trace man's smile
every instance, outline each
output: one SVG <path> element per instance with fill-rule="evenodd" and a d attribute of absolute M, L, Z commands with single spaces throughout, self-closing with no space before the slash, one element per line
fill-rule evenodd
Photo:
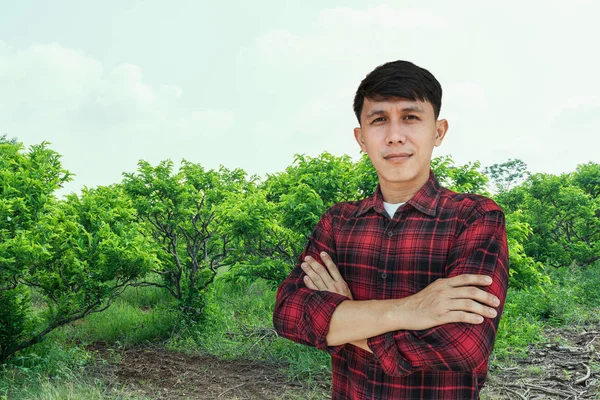
<path fill-rule="evenodd" d="M 411 153 L 401 152 L 399 153 L 391 153 L 384 156 L 383 158 L 388 161 L 392 163 L 401 163 L 409 159 L 412 155 Z"/>

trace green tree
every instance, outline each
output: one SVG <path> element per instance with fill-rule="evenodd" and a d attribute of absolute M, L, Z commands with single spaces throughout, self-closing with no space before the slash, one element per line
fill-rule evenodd
<path fill-rule="evenodd" d="M 506 221 L 507 239 L 509 250 L 510 276 L 510 287 L 518 289 L 535 288 L 543 289 L 543 286 L 551 283 L 550 279 L 545 270 L 544 265 L 526 254 L 523 244 L 531 238 L 533 231 L 527 222 L 524 221 L 523 212 L 520 210 L 506 215 Z"/>
<path fill-rule="evenodd" d="M 21 285 L 37 290 L 43 297 L 46 309 L 35 322 L 35 327 L 18 341 L 2 348 L 1 361 L 20 350 L 39 342 L 43 337 L 56 328 L 84 317 L 89 314 L 106 310 L 117 296 L 158 262 L 149 243 L 138 230 L 135 211 L 130 202 L 119 189 L 112 187 L 101 187 L 94 189 L 83 189 L 81 196 L 72 193 L 63 201 L 57 202 L 39 222 L 30 238 L 31 242 L 41 244 L 42 252 L 27 266 L 27 270 L 19 279 Z"/>
<path fill-rule="evenodd" d="M 533 228 L 533 234 L 528 241 L 524 244 L 526 252 L 537 260 L 554 266 L 568 265 L 573 262 L 583 265 L 588 265 L 600 259 L 600 198 L 593 197 L 594 189 L 592 179 L 587 179 L 591 168 L 587 167 L 578 168 L 576 172 L 558 176 L 547 174 L 534 174 L 524 183 L 523 187 L 513 189 L 523 200 L 520 206 L 526 221 Z"/>
<path fill-rule="evenodd" d="M 325 152 L 317 157 L 310 157 L 298 154 L 295 157 L 293 164 L 286 168 L 285 172 L 269 175 L 261 187 L 267 192 L 267 200 L 277 205 L 277 210 L 283 217 L 282 221 L 285 227 L 301 233 L 306 236 L 310 234 L 315 225 L 326 210 L 337 202 L 357 200 L 357 189 L 355 173 L 355 165 L 349 156 L 338 157 Z"/>
<path fill-rule="evenodd" d="M 596 199 L 600 197 L 600 164 L 596 163 L 590 162 L 586 164 L 578 165 L 575 172 L 572 174 L 573 184 L 579 187 L 592 198 Z"/>
<path fill-rule="evenodd" d="M 200 316 L 204 307 L 203 295 L 215 278 L 219 268 L 227 264 L 227 258 L 232 249 L 232 235 L 224 229 L 222 221 L 218 220 L 217 210 L 228 205 L 224 204 L 229 194 L 242 191 L 247 184 L 245 171 L 238 169 L 232 171 L 222 167 L 217 171 L 204 169 L 200 164 L 194 164 L 184 160 L 178 172 L 173 173 L 173 164 L 170 160 L 161 162 L 155 167 L 145 161 L 139 161 L 137 173 L 126 173 L 122 184 L 124 189 L 133 200 L 140 222 L 146 225 L 148 235 L 156 244 L 161 266 L 150 271 L 154 278 L 138 282 L 137 286 L 154 286 L 166 289 L 178 302 L 180 307 L 189 318 L 196 318 Z"/>
<path fill-rule="evenodd" d="M 485 168 L 484 171 L 495 185 L 496 190 L 500 193 L 507 192 L 512 187 L 519 186 L 530 174 L 527 169 L 526 163 L 519 159 L 509 159 L 508 161 L 498 164 L 494 164 Z"/>
<path fill-rule="evenodd" d="M 303 247 L 305 240 L 302 233 L 286 227 L 283 221 L 283 215 L 276 204 L 268 201 L 266 191 L 253 185 L 249 190 L 242 193 L 231 193 L 225 202 L 226 206 L 219 209 L 218 216 L 224 230 L 233 237 L 232 248 L 229 254 L 228 263 L 232 265 L 224 278 L 232 281 L 243 281 L 248 282 L 261 278 L 273 284 L 279 284 L 289 273 Z"/>
<path fill-rule="evenodd" d="M 52 206 L 53 194 L 64 183 L 70 180 L 70 173 L 62 168 L 59 154 L 49 149 L 47 142 L 32 146 L 28 151 L 24 151 L 23 145 L 13 140 L 8 141 L 4 136 L 0 141 L 0 201 L 0 291 L 14 289 L 18 284 L 32 258 L 41 251 L 39 244 L 33 243 L 31 237 L 39 220 L 48 210 Z"/>
<path fill-rule="evenodd" d="M 109 187 L 83 191 L 81 198 L 74 194 L 58 202 L 53 192 L 71 177 L 62 167 L 59 154 L 47 148 L 47 143 L 35 145 L 25 152 L 21 143 L 3 140 L 0 144 L 0 189 L 4 195 L 0 199 L 0 345 L 0 364 L 16 352 L 38 342 L 54 329 L 91 313 L 105 310 L 119 293 L 156 261 L 135 223 L 135 211 L 120 191 Z M 31 310 L 30 293 L 35 290 L 42 297 L 43 310 Z"/>

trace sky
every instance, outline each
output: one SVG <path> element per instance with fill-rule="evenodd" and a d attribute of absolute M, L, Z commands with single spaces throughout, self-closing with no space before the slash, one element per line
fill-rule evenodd
<path fill-rule="evenodd" d="M 121 181 L 123 172 L 135 172 L 138 161 L 188 160 L 210 168 L 242 168 L 250 174 L 264 175 L 284 170 L 298 153 L 315 157 L 325 151 L 337 155 L 359 156 L 359 148 L 352 135 L 357 122 L 352 109 L 353 96 L 361 80 L 378 65 L 397 59 L 409 60 L 433 73 L 443 86 L 441 117 L 449 121 L 449 131 L 442 145 L 434 150 L 434 156 L 451 155 L 458 165 L 477 160 L 484 166 L 517 158 L 526 162 L 531 172 L 560 173 L 573 171 L 578 164 L 600 161 L 600 54 L 597 50 L 600 33 L 600 1 L 396 1 L 236 1 L 138 0 L 70 1 L 0 0 L 0 132 L 29 146 L 46 140 L 62 157 L 63 166 L 76 175 L 63 189 L 64 193 Z"/>

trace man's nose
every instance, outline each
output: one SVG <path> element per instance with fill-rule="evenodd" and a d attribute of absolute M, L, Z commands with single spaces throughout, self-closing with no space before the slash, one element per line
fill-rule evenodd
<path fill-rule="evenodd" d="M 395 124 L 390 124 L 389 128 L 388 128 L 386 137 L 386 141 L 388 144 L 399 143 L 405 143 L 406 141 L 406 134 L 403 129 L 399 126 Z"/>

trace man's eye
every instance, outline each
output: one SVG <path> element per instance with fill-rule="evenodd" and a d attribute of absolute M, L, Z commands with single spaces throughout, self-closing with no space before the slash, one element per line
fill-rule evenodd
<path fill-rule="evenodd" d="M 404 118 L 406 119 L 411 119 L 418 120 L 418 117 L 415 115 L 409 115 Z"/>
<path fill-rule="evenodd" d="M 380 117 L 375 119 L 371 122 L 373 123 L 380 122 L 386 120 L 382 117 Z"/>

